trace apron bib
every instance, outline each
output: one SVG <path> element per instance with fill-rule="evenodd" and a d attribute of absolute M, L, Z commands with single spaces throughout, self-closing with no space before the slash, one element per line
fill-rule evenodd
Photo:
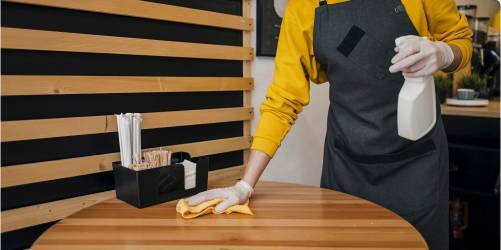
<path fill-rule="evenodd" d="M 400 0 L 352 0 L 335 4 L 325 4 L 324 0 L 315 11 L 314 34 L 314 52 L 317 60 L 326 73 L 330 84 L 330 104 L 324 152 L 324 159 L 321 182 L 322 187 L 355 195 L 377 203 L 393 211 L 404 218 L 416 227 L 426 240 L 431 250 L 448 250 L 448 159 L 447 143 L 440 113 L 440 104 L 437 100 L 437 121 L 435 127 L 425 136 L 417 141 L 411 141 L 397 135 L 397 105 L 399 92 L 404 82 L 402 73 L 391 74 L 388 69 L 394 56 L 395 38 L 405 35 L 418 35 Z"/>

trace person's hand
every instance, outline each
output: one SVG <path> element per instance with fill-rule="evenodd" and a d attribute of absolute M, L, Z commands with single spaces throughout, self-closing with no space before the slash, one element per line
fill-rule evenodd
<path fill-rule="evenodd" d="M 443 42 L 439 41 L 431 41 L 426 38 L 414 36 L 404 36 L 396 39 L 397 46 L 394 51 L 399 52 L 392 58 L 391 63 L 393 64 L 388 70 L 393 73 L 400 71 L 407 77 L 419 77 L 431 75 L 439 70 L 445 69 L 453 63 L 454 59 L 454 53 L 450 46 Z"/>
<path fill-rule="evenodd" d="M 224 211 L 231 206 L 245 203 L 250 197 L 254 189 L 245 181 L 241 180 L 242 181 L 237 182 L 234 186 L 223 188 L 214 189 L 203 192 L 188 198 L 188 206 L 194 206 L 207 201 L 218 198 L 226 199 L 215 207 L 216 212 L 220 213 Z"/>

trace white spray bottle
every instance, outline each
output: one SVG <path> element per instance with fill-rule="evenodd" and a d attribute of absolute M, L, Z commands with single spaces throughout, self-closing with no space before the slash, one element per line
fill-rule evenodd
<path fill-rule="evenodd" d="M 405 77 L 405 82 L 399 93 L 397 117 L 398 133 L 400 137 L 415 141 L 426 135 L 434 126 L 436 122 L 436 102 L 435 89 L 433 75 L 414 78 Z M 406 43 L 416 41 L 416 39 L 427 39 L 417 36 L 403 36 L 396 39 L 395 43 L 398 49 L 405 47 Z"/>

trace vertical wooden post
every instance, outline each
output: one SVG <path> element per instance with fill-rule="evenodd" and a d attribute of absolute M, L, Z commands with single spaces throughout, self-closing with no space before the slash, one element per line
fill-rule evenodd
<path fill-rule="evenodd" d="M 243 17 L 247 18 L 251 18 L 251 0 L 242 0 L 242 9 L 243 7 L 242 13 Z M 243 30 L 243 47 L 251 47 L 251 33 L 253 29 L 249 30 Z M 243 60 L 243 77 L 251 77 L 251 60 Z M 243 98 L 243 107 L 251 107 L 251 90 L 247 90 L 249 91 L 244 91 Z M 243 130 L 243 136 L 251 136 L 251 121 L 244 121 Z M 247 166 L 247 162 L 249 155 L 249 148 L 244 151 L 244 166 Z"/>

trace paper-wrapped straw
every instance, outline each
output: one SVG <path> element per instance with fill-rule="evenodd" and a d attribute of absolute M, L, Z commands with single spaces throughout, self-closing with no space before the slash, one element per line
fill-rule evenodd
<path fill-rule="evenodd" d="M 130 167 L 132 160 L 132 143 L 131 145 L 132 140 L 131 136 L 132 132 L 132 114 L 129 113 L 124 115 L 125 114 L 116 115 L 117 121 L 117 126 L 119 141 L 120 155 L 122 166 L 126 167 Z"/>
<path fill-rule="evenodd" d="M 141 123 L 142 121 L 141 114 L 137 113 L 128 113 L 116 115 L 119 141 L 121 165 L 135 170 L 139 170 L 170 165 L 171 159 L 171 152 L 162 148 L 158 150 L 148 151 L 143 154 L 141 150 Z M 142 160 L 144 155 L 144 161 Z"/>
<path fill-rule="evenodd" d="M 121 162 L 125 161 L 124 160 L 123 149 L 124 151 L 123 146 L 124 142 L 122 136 L 123 136 L 121 132 L 122 129 L 121 128 L 122 123 L 121 120 L 121 116 L 122 114 L 118 115 L 114 115 L 116 116 L 117 124 L 117 129 L 118 133 L 119 143 L 120 154 Z"/>
<path fill-rule="evenodd" d="M 141 144 L 141 124 L 142 120 L 141 118 L 141 114 L 137 113 L 134 113 L 132 117 L 132 162 L 136 164 L 142 163 Z"/>
<path fill-rule="evenodd" d="M 130 113 L 124 115 L 122 121 L 122 131 L 124 142 L 123 149 L 124 147 L 124 160 L 122 163 L 122 165 L 129 168 L 132 162 L 132 154 L 131 133 L 132 129 L 131 118 L 132 118 Z"/>

